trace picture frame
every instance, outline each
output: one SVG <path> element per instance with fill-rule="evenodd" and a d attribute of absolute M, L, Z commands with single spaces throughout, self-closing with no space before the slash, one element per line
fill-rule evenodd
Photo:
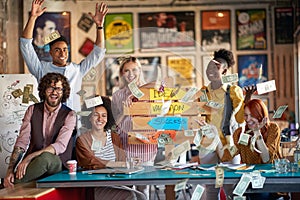
<path fill-rule="evenodd" d="M 168 76 L 174 78 L 175 84 L 176 87 L 181 86 L 190 86 L 188 87 L 196 86 L 197 83 L 196 80 L 195 61 L 195 56 L 191 55 L 186 55 L 182 56 L 167 56 L 167 68 Z"/>
<path fill-rule="evenodd" d="M 267 54 L 262 54 L 258 55 L 239 55 L 237 56 L 238 70 L 238 74 L 239 78 L 238 85 L 241 87 L 243 87 L 251 85 L 255 85 L 258 83 L 264 82 L 268 80 L 268 58 Z"/>
<path fill-rule="evenodd" d="M 131 13 L 108 13 L 106 16 L 104 26 L 106 50 L 106 53 L 116 54 L 119 53 L 133 53 L 134 51 L 133 29 L 133 14 Z"/>
<path fill-rule="evenodd" d="M 94 45 L 94 43 L 91 39 L 87 38 L 86 38 L 84 42 L 80 48 L 79 51 L 79 53 L 86 57 L 93 49 Z"/>
<path fill-rule="evenodd" d="M 293 37 L 294 29 L 294 11 L 292 7 L 277 7 L 279 8 L 274 8 L 275 28 L 275 43 L 278 44 L 293 44 L 294 40 L 294 35 Z"/>
<path fill-rule="evenodd" d="M 216 50 L 220 48 L 231 49 L 231 11 L 229 10 L 211 10 L 209 11 L 202 11 L 201 14 L 201 48 L 205 51 L 211 51 Z"/>
<path fill-rule="evenodd" d="M 241 10 L 236 10 L 236 40 L 237 50 L 266 50 L 267 48 L 267 17 L 266 10 L 264 9 L 239 9 Z"/>
<path fill-rule="evenodd" d="M 69 12 L 63 11 L 65 12 L 47 12 L 43 13 L 40 17 L 37 18 L 33 31 L 33 41 L 32 43 L 37 55 L 41 61 L 46 61 L 50 62 L 52 61 L 52 57 L 50 55 L 50 48 L 49 43 L 45 45 L 42 41 L 42 39 L 51 33 L 57 30 L 60 34 L 60 35 L 64 37 L 68 43 L 69 55 L 68 62 L 70 62 L 71 58 L 71 50 L 70 45 L 71 37 L 70 33 L 71 21 L 71 13 Z"/>
<path fill-rule="evenodd" d="M 138 13 L 139 35 L 139 43 L 141 52 L 161 51 L 170 50 L 195 50 L 195 44 L 196 46 L 195 37 L 195 14 L 193 11 L 169 12 L 162 11 L 160 12 Z"/>

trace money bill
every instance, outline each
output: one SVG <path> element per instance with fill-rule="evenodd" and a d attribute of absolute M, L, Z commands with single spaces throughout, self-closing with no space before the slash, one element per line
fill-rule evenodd
<path fill-rule="evenodd" d="M 85 116 L 86 117 L 90 115 L 91 113 L 91 111 L 78 111 L 76 114 L 80 116 Z"/>
<path fill-rule="evenodd" d="M 175 159 L 177 160 L 180 155 L 185 152 L 190 150 L 191 146 L 190 148 L 190 144 L 189 140 L 186 140 L 186 141 L 180 144 L 174 148 L 173 148 L 171 152 L 172 152 L 172 155 L 171 160 Z"/>
<path fill-rule="evenodd" d="M 244 196 L 243 195 L 252 179 L 251 175 L 249 174 L 244 173 L 241 178 L 239 182 L 235 188 L 233 192 L 233 194 L 240 196 Z"/>
<path fill-rule="evenodd" d="M 184 136 L 189 137 L 193 137 L 194 135 L 194 130 L 184 130 Z"/>
<path fill-rule="evenodd" d="M 191 87 L 185 94 L 180 101 L 183 102 L 187 102 L 197 93 L 199 89 L 196 87 Z"/>
<path fill-rule="evenodd" d="M 164 102 L 162 106 L 160 115 L 162 116 L 166 115 L 169 111 L 172 101 L 170 100 L 165 102 Z"/>
<path fill-rule="evenodd" d="M 42 39 L 45 45 L 55 40 L 60 37 L 60 34 L 57 30 L 48 35 L 43 38 Z"/>
<path fill-rule="evenodd" d="M 145 136 L 141 134 L 137 133 L 135 133 L 135 137 L 138 139 L 148 142 L 150 142 L 148 138 Z"/>
<path fill-rule="evenodd" d="M 15 97 L 13 98 L 17 98 L 23 95 L 23 93 L 21 89 L 17 89 L 11 92 L 11 94 Z"/>
<path fill-rule="evenodd" d="M 27 103 L 28 105 L 29 101 L 29 97 L 30 87 L 26 86 L 24 86 L 23 94 L 22 103 Z"/>
<path fill-rule="evenodd" d="M 97 96 L 99 97 L 95 97 L 90 99 L 86 99 L 85 102 L 87 108 L 95 107 L 95 106 L 103 104 L 103 102 L 101 96 Z"/>
<path fill-rule="evenodd" d="M 238 73 L 233 73 L 235 74 L 231 74 L 223 76 L 222 75 L 222 79 L 221 79 L 223 84 L 227 83 L 238 82 Z"/>
<path fill-rule="evenodd" d="M 208 102 L 208 98 L 206 92 L 206 91 L 207 90 L 203 89 L 200 91 L 204 94 L 200 96 L 200 102 Z"/>
<path fill-rule="evenodd" d="M 287 109 L 288 105 L 282 105 L 284 106 L 280 106 L 276 111 L 273 116 L 273 119 L 277 119 L 282 117 L 283 112 Z"/>
<path fill-rule="evenodd" d="M 270 80 L 272 81 L 269 81 L 261 83 L 256 84 L 257 90 L 258 95 L 268 93 L 268 92 L 275 91 L 276 89 L 276 87 L 275 80 Z"/>
<path fill-rule="evenodd" d="M 223 186 L 224 178 L 224 169 L 220 167 L 216 167 L 215 169 L 216 177 L 215 184 L 215 188 L 219 188 Z"/>
<path fill-rule="evenodd" d="M 177 182 L 174 189 L 175 193 L 177 191 L 184 190 L 186 186 L 186 184 L 188 180 L 189 179 L 184 179 L 182 180 Z"/>
<path fill-rule="evenodd" d="M 195 189 L 192 195 L 191 200 L 200 200 L 204 192 L 205 188 L 202 186 L 198 184 Z"/>
<path fill-rule="evenodd" d="M 251 172 L 252 178 L 251 182 L 252 184 L 252 188 L 254 189 L 258 189 L 263 188 L 266 178 L 266 177 L 261 176 L 260 172 Z"/>
<path fill-rule="evenodd" d="M 235 196 L 234 195 L 233 200 L 246 200 L 246 196 Z"/>
<path fill-rule="evenodd" d="M 139 99 L 140 98 L 144 96 L 144 94 L 138 87 L 135 81 L 132 81 L 132 82 L 128 84 L 128 86 L 130 90 L 135 97 Z"/>
<path fill-rule="evenodd" d="M 30 100 L 34 102 L 34 103 L 38 103 L 39 101 L 31 92 L 29 95 Z"/>
<path fill-rule="evenodd" d="M 200 144 L 202 139 L 202 131 L 201 133 L 200 128 L 196 133 L 196 134 L 194 138 L 193 142 L 197 147 L 201 145 Z"/>
<path fill-rule="evenodd" d="M 250 145 L 250 149 L 253 153 L 255 151 L 260 154 L 262 153 L 262 152 L 256 148 L 256 145 L 257 137 L 253 136 L 251 139 Z"/>
<path fill-rule="evenodd" d="M 210 139 L 215 137 L 215 133 L 212 131 L 211 126 L 207 125 L 203 125 L 205 126 L 201 126 L 200 131 L 201 129 L 202 135 L 203 135 L 207 136 L 209 139 L 210 137 Z"/>
<path fill-rule="evenodd" d="M 231 145 L 228 149 L 230 153 L 231 157 L 234 157 L 236 153 L 238 150 L 236 146 L 234 144 L 232 147 Z"/>
<path fill-rule="evenodd" d="M 206 106 L 216 109 L 219 109 L 223 107 L 223 104 L 218 103 L 213 101 L 208 101 L 206 104 Z"/>
<path fill-rule="evenodd" d="M 249 139 L 251 135 L 250 135 L 246 133 L 241 133 L 238 141 L 238 144 L 241 144 L 247 146 L 249 141 Z"/>

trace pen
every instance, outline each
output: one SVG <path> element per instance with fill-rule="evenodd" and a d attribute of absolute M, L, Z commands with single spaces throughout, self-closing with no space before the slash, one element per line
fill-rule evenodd
<path fill-rule="evenodd" d="M 175 172 L 175 174 L 189 174 L 189 172 L 184 171 L 182 172 Z"/>
<path fill-rule="evenodd" d="M 120 178 L 125 178 L 125 176 L 118 175 L 114 174 L 107 174 L 106 177 Z"/>

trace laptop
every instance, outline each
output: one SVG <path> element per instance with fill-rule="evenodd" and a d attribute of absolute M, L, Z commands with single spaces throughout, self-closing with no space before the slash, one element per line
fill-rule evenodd
<path fill-rule="evenodd" d="M 140 166 L 136 166 L 138 167 L 130 168 L 131 169 L 118 167 L 116 168 L 103 168 L 105 169 L 92 170 L 82 171 L 83 174 L 132 174 L 137 173 L 143 171 L 144 171 L 144 167 Z"/>

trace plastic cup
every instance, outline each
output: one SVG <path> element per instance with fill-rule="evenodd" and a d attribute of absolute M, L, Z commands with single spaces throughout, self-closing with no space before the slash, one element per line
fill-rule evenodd
<path fill-rule="evenodd" d="M 69 160 L 68 162 L 67 160 L 67 165 L 69 170 L 69 174 L 73 175 L 76 174 L 77 168 L 77 161 L 75 160 Z"/>

